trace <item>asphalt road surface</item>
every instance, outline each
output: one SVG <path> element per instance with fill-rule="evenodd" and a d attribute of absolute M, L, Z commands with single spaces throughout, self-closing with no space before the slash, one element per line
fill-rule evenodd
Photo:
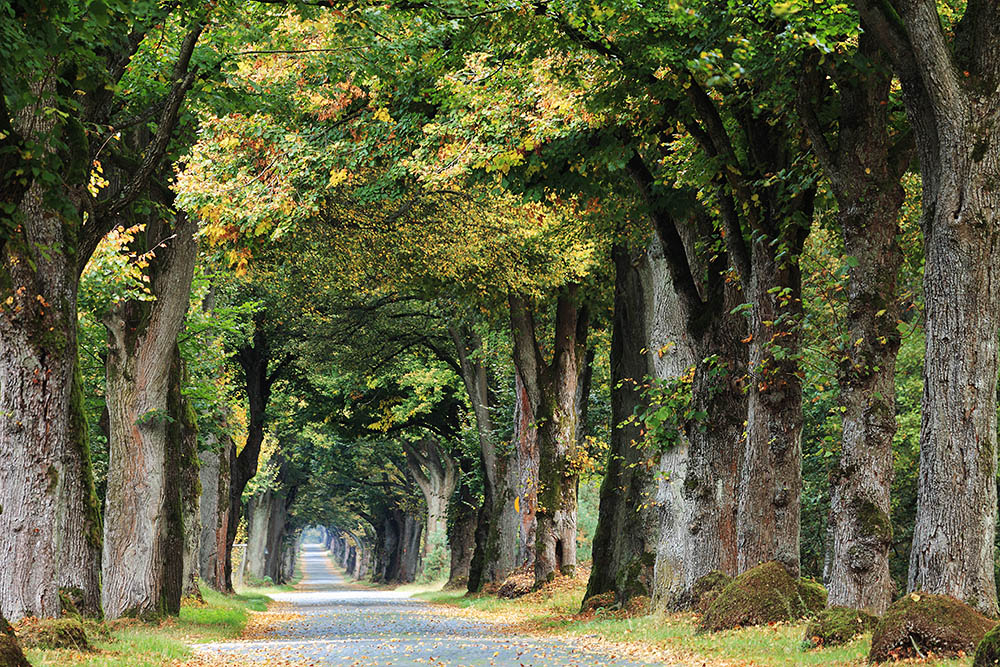
<path fill-rule="evenodd" d="M 424 667 L 592 667 L 640 667 L 638 663 L 607 655 L 600 655 L 555 639 L 508 635 L 487 623 L 449 616 L 440 608 L 393 591 L 354 590 L 335 572 L 325 551 L 317 546 L 306 546 L 299 561 L 305 576 L 296 591 L 271 595 L 273 599 L 287 603 L 279 612 L 298 616 L 283 623 L 268 638 L 197 646 L 195 651 L 208 657 L 214 654 L 249 665 L 284 664 L 339 665 L 355 667 L 418 665 Z"/>

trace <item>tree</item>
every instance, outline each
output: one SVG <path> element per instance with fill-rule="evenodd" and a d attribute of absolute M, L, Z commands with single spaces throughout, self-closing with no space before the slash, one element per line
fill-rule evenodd
<path fill-rule="evenodd" d="M 996 455 L 997 309 L 1000 292 L 989 270 L 998 260 L 996 181 L 1000 167 L 992 126 L 999 102 L 993 92 L 1000 81 L 999 9 L 991 3 L 971 2 L 948 35 L 935 2 L 917 1 L 884 6 L 869 2 L 856 3 L 866 26 L 888 54 L 901 84 L 920 160 L 923 189 L 923 227 L 926 253 L 924 277 L 926 339 L 918 506 L 907 587 L 956 596 L 990 615 L 998 612 L 992 560 L 996 509 Z"/>

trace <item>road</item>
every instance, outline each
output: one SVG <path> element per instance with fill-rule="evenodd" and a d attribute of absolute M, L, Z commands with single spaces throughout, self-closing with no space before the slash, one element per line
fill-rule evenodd
<path fill-rule="evenodd" d="M 333 568 L 325 551 L 316 546 L 305 546 L 300 561 L 304 576 L 296 591 L 271 595 L 273 599 L 283 602 L 281 613 L 296 615 L 264 639 L 200 645 L 195 650 L 206 657 L 223 657 L 244 664 L 293 664 L 336 665 L 357 667 L 418 665 L 424 667 L 592 667 L 641 667 L 638 663 L 611 656 L 592 653 L 580 647 L 554 639 L 502 634 L 499 629 L 487 623 L 450 616 L 440 607 L 409 598 L 405 593 L 352 589 Z"/>

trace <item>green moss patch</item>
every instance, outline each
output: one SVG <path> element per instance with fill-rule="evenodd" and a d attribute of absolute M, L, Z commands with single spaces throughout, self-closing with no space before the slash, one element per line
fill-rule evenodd
<path fill-rule="evenodd" d="M 14 631 L 4 617 L 0 616 L 0 667 L 30 667 L 30 664 L 25 657 L 19 645 Z"/>
<path fill-rule="evenodd" d="M 696 611 L 703 613 L 707 610 L 722 591 L 727 586 L 734 580 L 731 577 L 720 571 L 716 570 L 708 573 L 696 580 L 691 590 L 691 608 Z"/>
<path fill-rule="evenodd" d="M 849 642 L 860 635 L 873 630 L 878 622 L 878 618 L 864 611 L 838 606 L 833 606 L 822 611 L 807 625 L 804 641 L 815 647 L 840 645 Z"/>
<path fill-rule="evenodd" d="M 957 656 L 959 652 L 971 653 L 986 635 L 995 625 L 995 621 L 981 614 L 971 607 L 952 597 L 922 593 L 911 593 L 892 604 L 879 622 L 873 634 L 869 661 L 878 662 L 892 659 L 923 658 L 932 655 L 937 658 Z"/>
<path fill-rule="evenodd" d="M 78 619 L 69 617 L 51 619 L 25 619 L 19 626 L 19 633 L 21 640 L 25 647 L 48 649 L 62 649 L 91 650 L 91 645 L 83 625 Z"/>
<path fill-rule="evenodd" d="M 798 580 L 791 576 L 784 566 L 776 562 L 768 562 L 760 565 L 741 574 L 723 589 L 705 612 L 698 627 L 698 632 L 719 631 L 741 627 L 796 620 L 812 613 L 818 613 L 826 604 L 825 588 L 814 582 Z"/>
<path fill-rule="evenodd" d="M 976 650 L 973 667 L 983 667 L 1000 665 L 1000 624 L 988 632 L 980 642 Z"/>

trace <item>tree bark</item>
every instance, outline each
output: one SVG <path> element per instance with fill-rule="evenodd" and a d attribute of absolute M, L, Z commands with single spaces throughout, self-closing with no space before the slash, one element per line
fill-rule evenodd
<path fill-rule="evenodd" d="M 894 147 L 889 134 L 889 95 L 891 80 L 886 57 L 869 31 L 860 35 L 858 51 L 867 65 L 863 68 L 849 67 L 838 78 L 840 109 L 836 151 L 830 150 L 814 110 L 824 101 L 825 77 L 818 68 L 805 74 L 799 112 L 818 158 L 830 178 L 839 207 L 838 217 L 846 255 L 857 260 L 850 269 L 847 302 L 847 350 L 843 350 L 838 372 L 843 420 L 843 439 L 840 459 L 831 473 L 830 541 L 824 576 L 829 594 L 829 604 L 883 613 L 891 602 L 895 587 L 889 571 L 889 550 L 892 539 L 890 493 L 893 476 L 892 442 L 897 427 L 895 415 L 895 364 L 900 341 L 897 325 L 900 315 L 896 285 L 903 257 L 898 242 L 898 220 L 905 195 L 899 181 L 912 153 L 906 142 Z"/>
<path fill-rule="evenodd" d="M 208 434 L 206 441 L 208 448 L 200 453 L 201 515 L 202 528 L 200 542 L 199 570 L 202 581 L 215 590 L 224 591 L 226 585 L 225 572 L 229 503 L 229 465 L 231 441 L 220 443 L 214 434 Z"/>
<path fill-rule="evenodd" d="M 514 570 L 534 564 L 535 550 L 539 455 L 537 431 L 532 403 L 519 374 L 515 372 L 515 401 L 513 439 L 510 453 L 496 456 L 496 495 L 493 500 L 487 534 L 481 583 L 500 583 Z"/>
<path fill-rule="evenodd" d="M 448 505 L 458 483 L 458 471 L 454 457 L 434 438 L 428 436 L 413 444 L 403 443 L 408 469 L 421 491 L 427 506 L 427 531 L 425 536 L 424 557 L 436 548 L 444 548 L 447 542 Z"/>
<path fill-rule="evenodd" d="M 593 564 L 584 599 L 609 591 L 614 592 L 617 601 L 623 603 L 635 596 L 648 596 L 652 594 L 657 531 L 654 476 L 659 453 L 647 439 L 642 424 L 635 418 L 636 412 L 648 405 L 642 389 L 653 370 L 650 362 L 646 287 L 641 272 L 648 261 L 645 251 L 636 253 L 621 245 L 614 245 L 612 251 L 615 273 L 614 309 L 611 348 L 611 439 L 609 455 L 600 494 L 599 516 L 593 544 Z"/>
<path fill-rule="evenodd" d="M 178 214 L 173 226 L 175 237 L 151 262 L 151 291 L 158 297 L 152 302 L 125 301 L 104 318 L 109 337 L 107 368 L 107 391 L 111 431 L 102 570 L 104 612 L 109 619 L 124 616 L 154 617 L 176 608 L 172 600 L 165 598 L 165 572 L 175 561 L 179 563 L 182 549 L 165 553 L 165 545 L 170 544 L 181 521 L 168 504 L 177 493 L 177 487 L 167 486 L 177 460 L 168 456 L 170 423 L 177 418 L 168 411 L 171 363 L 176 353 L 176 340 L 188 305 L 197 247 L 194 235 L 197 224 L 184 214 Z M 146 231 L 152 248 L 159 242 L 166 225 L 150 224 Z"/>
<path fill-rule="evenodd" d="M 267 405 L 273 385 L 281 376 L 284 370 L 293 359 L 287 355 L 269 371 L 271 359 L 271 347 L 264 329 L 263 314 L 258 314 L 255 318 L 254 334 L 251 343 L 239 349 L 235 356 L 243 372 L 249 408 L 247 438 L 244 446 L 238 453 L 235 447 L 231 449 L 230 467 L 230 494 L 228 524 L 225 554 L 226 592 L 232 592 L 232 570 L 231 553 L 242 512 L 242 496 L 247 484 L 257 473 L 260 451 L 263 440 Z"/>
<path fill-rule="evenodd" d="M 551 362 L 545 363 L 537 341 L 533 316 L 523 298 L 516 295 L 509 295 L 515 364 L 533 413 L 537 431 L 539 458 L 534 570 L 536 583 L 543 583 L 553 579 L 557 571 L 570 575 L 575 571 L 576 561 L 577 503 L 578 473 L 574 467 L 577 444 L 577 391 L 584 357 L 588 322 L 586 311 L 578 302 L 578 287 L 570 284 L 559 293 L 556 306 L 555 337 Z"/>
<path fill-rule="evenodd" d="M 676 378 L 692 362 L 691 409 L 698 417 L 685 426 L 676 446 L 661 455 L 658 500 L 660 504 L 660 530 L 654 574 L 654 605 L 659 608 L 684 608 L 688 603 L 691 586 L 702 576 L 715 570 L 734 575 L 737 568 L 737 486 L 747 404 L 742 382 L 746 365 L 745 320 L 733 310 L 744 300 L 741 292 L 726 276 L 737 266 L 747 273 L 749 261 L 740 236 L 726 233 L 727 253 L 704 258 L 697 255 L 693 237 L 712 238 L 712 226 L 694 202 L 692 214 L 680 220 L 673 214 L 669 199 L 686 194 L 678 190 L 665 199 L 643 159 L 636 154 L 627 166 L 648 208 L 658 242 L 653 244 L 653 258 L 662 256 L 667 275 L 660 276 L 659 261 L 652 262 L 650 349 L 657 351 L 654 362 L 657 378 Z"/>
<path fill-rule="evenodd" d="M 459 486 L 449 531 L 450 565 L 448 582 L 444 585 L 446 589 L 459 589 L 468 587 L 469 574 L 476 544 L 475 539 L 478 518 L 476 498 L 469 479 L 474 475 L 477 463 L 474 459 L 463 455 L 459 462 L 461 472 Z"/>
<path fill-rule="evenodd" d="M 767 561 L 779 561 L 796 577 L 799 570 L 800 503 L 802 483 L 801 475 L 802 387 L 798 364 L 802 310 L 800 273 L 797 257 L 802 251 L 805 234 L 789 239 L 787 248 L 778 249 L 773 238 L 758 239 L 752 245 L 750 279 L 746 295 L 750 308 L 750 390 L 748 400 L 746 449 L 743 456 L 738 494 L 737 529 L 738 571 L 742 572 Z M 791 256 L 781 257 L 778 252 L 788 252 Z"/>
<path fill-rule="evenodd" d="M 248 518 L 247 527 L 246 567 L 245 571 L 251 578 L 251 582 L 258 582 L 266 577 L 269 526 L 271 525 L 271 514 L 275 507 L 273 500 L 275 492 L 270 489 L 265 490 L 253 496 L 249 502 L 247 514 Z"/>
<path fill-rule="evenodd" d="M 83 613 L 96 616 L 100 613 L 98 566 L 101 543 L 100 519 L 94 490 L 77 362 L 77 264 L 76 245 L 79 220 L 69 220 L 46 205 L 50 193 L 36 182 L 27 191 L 20 202 L 20 226 L 0 243 L 0 478 L 0 534 L 5 536 L 0 552 L 0 614 L 15 622 L 26 616 L 51 617 L 60 615 L 59 588 L 65 589 L 77 600 Z M 52 129 L 51 121 L 30 118 L 40 134 Z"/>
<path fill-rule="evenodd" d="M 952 35 L 946 35 L 934 2 L 915 0 L 896 7 L 891 14 L 877 2 L 857 1 L 863 19 L 889 54 L 903 87 L 904 99 L 919 153 L 923 187 L 922 224 L 924 236 L 925 357 L 916 520 L 910 558 L 908 588 L 953 596 L 992 616 L 998 612 L 993 562 L 997 506 L 996 471 L 997 336 L 1000 325 L 1000 284 L 993 269 L 1000 264 L 1000 156 L 995 123 L 1000 107 L 995 91 L 1000 83 L 1000 8 L 994 2 L 970 2 Z"/>
<path fill-rule="evenodd" d="M 201 520 L 201 505 L 200 462 L 198 454 L 198 435 L 197 419 L 192 405 L 185 395 L 179 393 L 179 414 L 176 422 L 178 433 L 179 494 L 181 527 L 183 531 L 183 548 L 181 586 L 181 595 L 201 598 L 198 582 L 202 527 Z M 181 371 L 178 386 L 182 387 L 187 380 L 179 350 L 174 353 Z"/>

